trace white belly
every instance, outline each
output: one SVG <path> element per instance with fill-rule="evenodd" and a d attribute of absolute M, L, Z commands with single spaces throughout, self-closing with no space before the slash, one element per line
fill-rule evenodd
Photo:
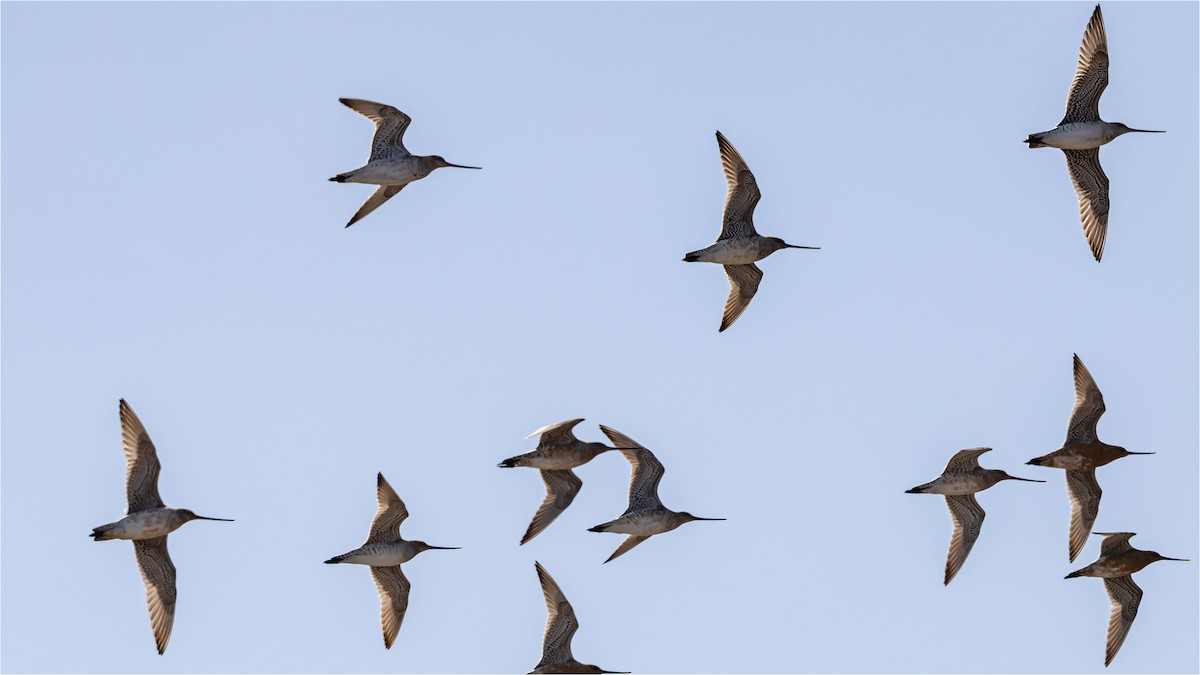
<path fill-rule="evenodd" d="M 368 164 L 350 173 L 346 178 L 346 182 L 364 183 L 378 185 L 405 185 L 422 177 L 417 172 L 417 167 L 415 163 L 407 160 L 379 160 Z"/>
<path fill-rule="evenodd" d="M 172 509 L 166 508 L 159 508 L 136 512 L 129 515 L 117 522 L 117 527 L 106 534 L 112 538 L 134 540 L 148 539 L 163 536 L 177 529 L 182 523 L 175 524 L 171 516 Z"/>
<path fill-rule="evenodd" d="M 719 241 L 697 253 L 697 261 L 718 263 L 724 265 L 740 265 L 753 263 L 763 258 L 762 247 L 758 246 L 759 240 L 755 237 L 739 237 Z"/>
<path fill-rule="evenodd" d="M 663 514 L 652 513 L 654 514 L 634 514 L 618 519 L 605 531 L 641 536 L 651 536 L 669 531 L 678 526 Z"/>
<path fill-rule="evenodd" d="M 1040 142 L 1059 149 L 1080 150 L 1096 148 L 1111 141 L 1114 137 L 1103 124 L 1081 123 L 1072 123 L 1047 132 L 1041 137 Z"/>

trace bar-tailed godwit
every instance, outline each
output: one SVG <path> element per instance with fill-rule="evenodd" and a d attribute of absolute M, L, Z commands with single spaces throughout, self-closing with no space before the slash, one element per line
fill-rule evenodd
<path fill-rule="evenodd" d="M 550 673 L 586 673 L 597 674 L 622 672 L 604 670 L 597 666 L 580 663 L 574 659 L 571 649 L 571 642 L 579 626 L 574 610 L 562 591 L 554 580 L 539 563 L 535 561 L 535 568 L 539 578 L 546 603 L 548 616 L 544 634 L 541 659 L 531 674 Z"/>

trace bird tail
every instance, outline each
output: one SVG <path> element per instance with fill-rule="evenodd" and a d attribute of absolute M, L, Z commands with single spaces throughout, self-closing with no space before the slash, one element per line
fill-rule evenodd
<path fill-rule="evenodd" d="M 101 541 L 115 539 L 116 537 L 111 536 L 107 533 L 116 528 L 116 524 L 108 524 L 93 528 L 92 532 L 89 536 L 93 537 L 93 541 Z"/>
<path fill-rule="evenodd" d="M 905 491 L 907 493 L 914 494 L 918 494 L 927 493 L 928 489 L 933 485 L 933 481 L 910 489 Z"/>
<path fill-rule="evenodd" d="M 1043 133 L 1037 133 L 1035 134 L 1030 134 L 1024 142 L 1028 143 L 1030 148 L 1051 147 L 1041 141 L 1044 135 Z"/>
<path fill-rule="evenodd" d="M 513 468 L 519 466 L 518 461 L 519 457 L 511 457 L 500 462 L 497 466 L 501 468 Z"/>
<path fill-rule="evenodd" d="M 343 173 L 330 178 L 329 180 L 334 182 L 343 183 L 347 182 L 347 179 L 351 172 Z"/>
<path fill-rule="evenodd" d="M 333 557 L 325 561 L 324 560 L 324 564 L 337 564 L 342 562 L 347 558 L 348 554 L 342 554 Z"/>

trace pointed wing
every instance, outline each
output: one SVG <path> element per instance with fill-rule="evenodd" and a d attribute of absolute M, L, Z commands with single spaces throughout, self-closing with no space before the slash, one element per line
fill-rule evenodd
<path fill-rule="evenodd" d="M 756 234 L 752 219 L 754 209 L 761 197 L 755 178 L 738 152 L 718 130 L 716 134 L 722 163 L 729 188 L 723 214 L 723 225 L 718 241 L 736 237 L 752 236 Z"/>
<path fill-rule="evenodd" d="M 641 543 L 647 540 L 650 536 L 629 535 L 605 562 L 606 563 L 611 561 L 622 555 Z"/>
<path fill-rule="evenodd" d="M 950 459 L 943 473 L 946 474 L 962 472 L 970 472 L 980 468 L 978 458 L 984 453 L 991 451 L 991 448 L 980 447 L 980 448 L 965 449 L 958 452 Z"/>
<path fill-rule="evenodd" d="M 1109 64 L 1108 49 L 1102 14 L 1098 4 L 1085 31 L 1079 53 L 1077 70 L 1069 91 L 1064 118 L 1059 125 L 1075 122 L 1100 120 L 1098 109 L 1099 100 L 1108 83 L 1108 68 Z"/>
<path fill-rule="evenodd" d="M 1069 560 L 1073 561 L 1085 544 L 1089 533 L 1097 517 L 1102 491 L 1097 482 L 1094 469 L 1066 471 L 1066 478 L 1072 510 L 1069 533 Z"/>
<path fill-rule="evenodd" d="M 1100 556 L 1101 558 L 1115 555 L 1129 551 L 1133 549 L 1129 541 L 1136 533 L 1126 532 L 1120 533 L 1106 533 L 1101 545 Z"/>
<path fill-rule="evenodd" d="M 372 212 L 392 197 L 399 193 L 406 185 L 383 185 L 378 188 L 362 205 L 345 227 L 347 228 L 354 224 Z"/>
<path fill-rule="evenodd" d="M 651 452 L 629 437 L 611 428 L 600 424 L 600 428 L 615 446 L 622 448 L 638 448 L 634 450 L 624 450 L 620 451 L 631 464 L 632 469 L 629 490 L 629 502 L 626 514 L 647 510 L 655 510 L 663 508 L 658 496 L 658 487 L 665 470 L 663 466 Z"/>
<path fill-rule="evenodd" d="M 1106 409 L 1102 395 L 1094 379 L 1078 356 L 1074 354 L 1073 365 L 1075 392 L 1075 402 L 1068 425 L 1066 444 L 1085 444 L 1097 442 L 1096 428 L 1098 421 Z"/>
<path fill-rule="evenodd" d="M 944 585 L 948 585 L 962 567 L 979 535 L 986 514 L 973 495 L 946 495 L 946 501 L 954 523 L 954 528 L 949 548 L 945 570 Z"/>
<path fill-rule="evenodd" d="M 371 525 L 368 537 L 365 543 L 395 542 L 400 538 L 399 530 L 402 523 L 408 517 L 409 513 L 406 506 L 380 472 L 377 476 L 377 489 L 378 511 Z"/>
<path fill-rule="evenodd" d="M 374 567 L 370 568 L 380 596 L 381 604 L 381 624 L 385 648 L 390 649 L 394 642 L 402 624 L 408 604 L 411 585 L 398 565 L 390 567 Z"/>
<path fill-rule="evenodd" d="M 158 479 L 161 468 L 155 448 L 142 423 L 129 405 L 121 398 L 119 405 L 119 410 L 122 429 L 122 442 L 127 463 L 126 486 L 128 507 L 127 514 L 143 510 L 164 507 L 158 492 Z"/>
<path fill-rule="evenodd" d="M 585 419 L 579 418 L 544 426 L 529 434 L 526 438 L 530 438 L 536 435 L 541 435 L 538 444 L 539 448 L 573 444 L 579 439 L 573 434 L 573 429 Z"/>
<path fill-rule="evenodd" d="M 742 265 L 724 265 L 730 286 L 730 292 L 727 299 L 719 332 L 723 332 L 737 320 L 747 307 L 759 288 L 763 273 L 754 263 Z"/>
<path fill-rule="evenodd" d="M 410 154 L 403 145 L 403 134 L 411 122 L 411 118 L 397 109 L 391 106 L 360 99 L 340 98 L 340 102 L 369 119 L 376 125 L 369 161 L 407 156 Z"/>
<path fill-rule="evenodd" d="M 1099 147 L 1085 150 L 1064 150 L 1070 175 L 1079 201 L 1082 227 L 1096 261 L 1101 261 L 1107 232 L 1109 210 L 1109 180 L 1099 162 Z"/>
<path fill-rule="evenodd" d="M 133 541 L 137 561 L 145 587 L 148 607 L 152 628 L 159 655 L 163 654 L 169 641 L 173 625 L 176 602 L 176 569 L 169 555 L 167 547 L 167 535 L 159 537 Z"/>
<path fill-rule="evenodd" d="M 582 485 L 582 480 L 570 470 L 542 470 L 541 474 L 546 486 L 547 494 L 531 522 L 520 543 L 522 545 L 541 533 L 547 527 L 573 502 Z"/>
<path fill-rule="evenodd" d="M 535 567 L 537 571 L 546 603 L 548 616 L 543 640 L 542 657 L 535 670 L 550 665 L 566 663 L 574 661 L 571 649 L 571 642 L 579 624 L 572 607 L 555 581 L 540 564 L 535 562 Z"/>
<path fill-rule="evenodd" d="M 1111 663 L 1125 640 L 1138 611 L 1143 592 L 1136 584 L 1130 575 L 1103 579 L 1112 605 L 1107 635 L 1105 667 Z"/>

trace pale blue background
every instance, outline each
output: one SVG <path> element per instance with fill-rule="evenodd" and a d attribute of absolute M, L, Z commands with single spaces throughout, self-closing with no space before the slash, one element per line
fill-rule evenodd
<path fill-rule="evenodd" d="M 1062 472 L 1021 464 L 1061 445 L 1072 401 L 1071 353 L 1080 353 L 1106 395 L 1101 438 L 1155 456 L 1127 458 L 1098 471 L 1105 495 L 1096 530 L 1137 530 L 1137 546 L 1198 559 L 1197 4 L 1104 4 L 1112 61 L 1104 117 L 1169 134 L 1123 137 L 1100 151 L 1112 185 L 1111 225 L 1104 263 L 1091 259 L 1061 152 L 1028 149 L 1019 141 L 1058 122 L 1091 4 L 3 4 L 3 670 L 43 672 L 526 671 L 537 662 L 545 615 L 532 561 L 545 563 L 582 617 L 575 656 L 615 671 L 1100 671 L 1109 606 L 1101 581 L 1061 579 L 1097 556 L 1098 538 L 1067 564 L 1068 505 Z M 622 513 L 629 465 L 613 454 L 578 470 L 586 485 L 574 506 L 529 546 L 516 545 L 544 492 L 536 471 L 495 469 L 496 461 L 533 447 L 523 436 L 541 425 L 583 415 L 586 440 L 608 423 L 655 450 L 668 469 L 660 492 L 667 506 L 729 521 L 687 525 L 601 567 L 621 538 L 585 530 Z M 192 523 L 169 539 L 179 574 L 178 618 L 166 657 L 155 655 L 140 580 L 128 542 L 91 543 L 89 528 L 121 517 L 125 498 L 116 401 L 128 398 L 159 445 L 165 501 L 237 523 Z M 716 332 L 728 287 L 719 267 L 679 261 L 716 237 L 725 190 L 713 130 L 725 132 L 755 171 L 764 195 L 756 215 L 761 232 L 823 250 L 782 252 L 761 263 L 766 279 L 751 308 L 729 332 Z M 464 550 L 425 553 L 404 567 L 414 586 L 407 619 L 392 651 L 381 648 L 377 594 L 366 568 L 320 563 L 361 543 L 375 510 L 374 472 L 382 470 L 411 508 L 405 535 Z M 1136 577 L 1146 593 L 1139 618 L 1110 672 L 1197 671 L 1197 562 L 1156 564 Z M 412 115 L 407 147 L 485 170 L 438 170 L 347 231 L 342 226 L 374 188 L 325 182 L 365 160 L 372 126 L 336 101 L 339 96 L 382 100 Z M 955 450 L 992 445 L 983 462 L 1048 484 L 1005 483 L 979 496 L 990 516 L 971 558 L 949 589 L 940 584 L 951 523 L 942 499 L 902 492 L 937 475 Z"/>

